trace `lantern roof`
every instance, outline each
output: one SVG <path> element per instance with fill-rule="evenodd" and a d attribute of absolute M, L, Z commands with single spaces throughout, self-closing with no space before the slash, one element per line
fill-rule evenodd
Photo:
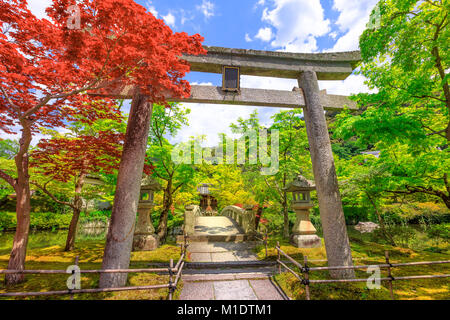
<path fill-rule="evenodd" d="M 151 177 L 149 176 L 145 176 L 141 181 L 141 191 L 156 191 L 161 190 L 162 187 L 161 186 L 158 182 Z"/>
<path fill-rule="evenodd" d="M 200 195 L 207 195 L 211 194 L 209 190 L 209 187 L 214 185 L 206 183 L 205 183 L 198 185 L 197 191 L 198 191 Z"/>
<path fill-rule="evenodd" d="M 305 191 L 312 191 L 316 189 L 316 188 L 313 181 L 307 180 L 306 178 L 299 174 L 296 178 L 285 187 L 284 190 L 288 192 Z"/>

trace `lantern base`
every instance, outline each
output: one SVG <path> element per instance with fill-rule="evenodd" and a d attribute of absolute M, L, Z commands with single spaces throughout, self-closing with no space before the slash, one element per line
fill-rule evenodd
<path fill-rule="evenodd" d="M 158 248 L 159 246 L 159 240 L 156 234 L 142 234 L 136 235 L 135 233 L 133 240 L 133 251 L 152 251 Z"/>
<path fill-rule="evenodd" d="M 298 248 L 314 248 L 321 247 L 322 243 L 321 244 L 321 239 L 316 235 L 301 235 L 295 234 L 291 236 L 291 243 Z"/>

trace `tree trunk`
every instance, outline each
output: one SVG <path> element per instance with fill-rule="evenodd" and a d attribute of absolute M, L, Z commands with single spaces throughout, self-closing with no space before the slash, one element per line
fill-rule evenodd
<path fill-rule="evenodd" d="M 138 91 L 134 96 L 131 107 L 121 161 L 119 169 L 115 196 L 103 259 L 102 269 L 126 269 L 129 267 L 137 210 L 139 199 L 139 195 L 143 171 L 152 110 L 152 106 L 149 102 L 146 96 L 140 95 Z M 127 274 L 121 274 L 105 273 L 100 275 L 100 279 L 99 284 L 100 288 L 122 287 L 126 284 L 127 278 Z"/>
<path fill-rule="evenodd" d="M 18 175 L 16 180 L 15 189 L 17 202 L 16 207 L 17 224 L 8 266 L 8 270 L 25 270 L 25 265 L 26 255 L 30 222 L 30 212 L 31 208 L 30 201 L 31 196 L 30 189 L 29 174 L 28 170 L 29 166 L 29 158 L 28 151 L 32 137 L 30 127 L 27 120 L 22 120 L 22 136 L 20 140 L 20 148 L 15 160 Z M 23 282 L 25 278 L 23 274 L 6 274 L 5 279 L 6 285 L 14 285 Z"/>
<path fill-rule="evenodd" d="M 322 224 L 328 263 L 329 266 L 353 266 L 352 257 L 338 184 L 337 177 L 324 110 L 321 101 L 316 72 L 312 71 L 303 71 L 299 79 L 299 87 L 303 90 L 306 106 L 303 110 L 307 132 L 315 181 L 319 203 L 321 222 Z M 335 278 L 354 278 L 354 270 L 349 269 L 347 270 L 330 270 L 330 275 Z"/>
<path fill-rule="evenodd" d="M 76 232 L 79 219 L 80 213 L 82 209 L 82 203 L 83 205 L 81 194 L 82 189 L 86 175 L 85 173 L 81 173 L 78 178 L 76 184 L 75 189 L 75 193 L 73 205 L 73 214 L 69 228 L 65 249 L 64 251 L 73 251 L 75 244 Z"/>
<path fill-rule="evenodd" d="M 392 246 L 396 246 L 396 244 L 393 238 L 387 231 L 385 226 L 384 221 L 380 213 L 376 204 L 372 197 L 366 192 L 366 194 L 375 211 L 380 227 L 385 238 Z"/>
<path fill-rule="evenodd" d="M 258 209 L 257 214 L 255 218 L 255 230 L 258 230 L 258 227 L 263 214 L 263 206 L 259 205 L 258 204 Z"/>
<path fill-rule="evenodd" d="M 164 192 L 163 207 L 162 211 L 161 212 L 160 219 L 157 232 L 159 239 L 161 243 L 164 243 L 167 236 L 168 216 L 170 210 L 173 203 L 172 188 L 172 180 L 170 179 Z"/>

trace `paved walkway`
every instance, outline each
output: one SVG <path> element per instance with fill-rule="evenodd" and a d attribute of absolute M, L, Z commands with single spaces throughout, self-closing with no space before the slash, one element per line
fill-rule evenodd
<path fill-rule="evenodd" d="M 201 216 L 196 218 L 195 233 L 197 235 L 234 235 L 243 234 L 243 230 L 239 226 L 234 220 L 228 217 L 222 216 L 205 217 Z"/>
<path fill-rule="evenodd" d="M 277 286 L 267 279 L 263 280 L 245 280 L 219 281 L 185 282 L 180 296 L 180 300 L 285 300 L 284 296 Z"/>
<path fill-rule="evenodd" d="M 204 242 L 194 242 L 189 245 L 190 261 L 195 262 L 216 262 L 239 261 L 245 261 L 258 260 L 252 249 L 256 246 L 252 243 L 244 242 L 239 242 L 235 243 L 231 242 L 214 242 L 210 243 Z"/>
<path fill-rule="evenodd" d="M 190 272 L 183 274 L 184 285 L 180 296 L 180 300 L 283 300 L 287 298 L 281 291 L 278 286 L 273 283 L 270 278 L 274 270 L 273 268 L 250 268 L 242 267 L 238 268 L 231 266 L 229 268 L 215 269 L 202 269 L 194 272 Z M 257 259 L 252 250 L 255 244 L 250 242 L 240 242 L 236 243 L 230 242 L 192 242 L 188 248 L 191 262 L 220 262 L 256 261 Z"/>

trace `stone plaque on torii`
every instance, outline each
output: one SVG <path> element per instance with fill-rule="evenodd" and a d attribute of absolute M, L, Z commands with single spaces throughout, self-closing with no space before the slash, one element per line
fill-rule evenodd
<path fill-rule="evenodd" d="M 352 265 L 352 260 L 338 184 L 325 115 L 325 110 L 343 110 L 345 106 L 353 110 L 357 109 L 357 104 L 344 96 L 328 94 L 319 90 L 318 80 L 344 80 L 352 73 L 361 59 L 359 51 L 332 53 L 293 53 L 211 47 L 206 47 L 207 55 L 181 57 L 191 65 L 191 71 L 214 73 L 221 74 L 225 66 L 238 67 L 240 74 L 255 76 L 297 79 L 299 87 L 289 91 L 242 88 L 234 92 L 224 91 L 222 87 L 206 86 L 192 86 L 191 97 L 184 99 L 177 99 L 168 97 L 166 101 L 194 103 L 237 105 L 290 108 L 303 108 L 319 205 L 328 262 L 329 266 L 345 266 Z M 138 110 L 140 104 L 147 103 L 133 86 L 115 84 L 113 88 L 95 92 L 96 96 L 105 96 L 122 99 L 133 99 L 132 110 Z M 133 136 L 140 138 L 146 134 L 144 124 L 131 121 L 128 126 L 136 125 L 136 131 Z M 353 276 L 353 270 L 336 270 L 330 274 L 341 277 Z M 142 115 L 142 119 L 150 117 Z"/>

